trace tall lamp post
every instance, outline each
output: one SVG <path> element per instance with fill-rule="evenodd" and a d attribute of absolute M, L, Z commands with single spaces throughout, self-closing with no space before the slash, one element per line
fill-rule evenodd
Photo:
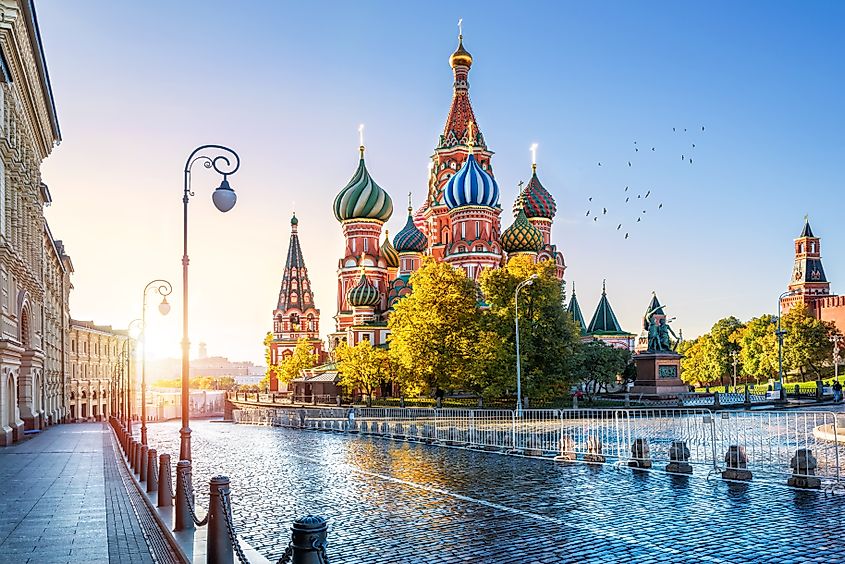
<path fill-rule="evenodd" d="M 521 371 L 520 347 L 519 334 L 518 307 L 518 300 L 519 292 L 523 287 L 531 286 L 538 277 L 538 274 L 534 274 L 517 285 L 515 292 L 514 316 L 515 326 L 516 363 L 517 385 L 517 416 L 521 417 L 522 415 Z"/>
<path fill-rule="evenodd" d="M 142 325 L 138 334 L 143 334 L 144 329 L 142 319 L 134 319 L 128 324 L 127 331 L 127 338 L 124 344 L 124 349 L 122 353 L 125 358 L 126 368 L 126 424 L 127 432 L 132 436 L 131 420 L 132 422 L 132 396 L 131 361 L 133 352 L 131 343 L 133 339 L 131 333 L 132 326 L 138 323 Z"/>
<path fill-rule="evenodd" d="M 835 381 L 838 382 L 838 363 L 840 350 L 840 342 L 845 338 L 841 335 L 832 335 L 829 339 L 833 344 L 833 356 L 832 358 L 834 366 L 834 371 Z"/>
<path fill-rule="evenodd" d="M 780 392 L 781 396 L 780 400 L 784 402 L 786 401 L 786 391 L 784 386 L 783 367 L 782 359 L 783 339 L 787 331 L 781 329 L 781 302 L 784 297 L 793 295 L 799 292 L 794 290 L 790 290 L 780 294 L 778 301 L 778 310 L 776 335 L 778 339 L 778 352 L 779 374 L 779 378 Z"/>
<path fill-rule="evenodd" d="M 145 287 L 143 292 L 142 309 L 142 326 L 145 330 L 142 334 L 142 368 L 141 391 L 141 441 L 143 445 L 147 445 L 146 408 L 146 382 L 145 373 L 147 344 L 146 339 L 146 323 L 145 319 L 146 311 L 146 302 L 148 293 L 151 288 L 155 290 L 158 294 L 162 296 L 162 300 L 158 307 L 159 311 L 162 315 L 167 315 L 171 309 L 170 305 L 167 301 L 167 296 L 172 293 L 172 285 L 167 280 L 157 279 L 148 283 Z"/>
<path fill-rule="evenodd" d="M 190 371 L 188 329 L 189 316 L 188 311 L 188 268 L 189 264 L 188 249 L 188 205 L 190 198 L 194 194 L 191 190 L 191 168 L 199 160 L 205 168 L 212 168 L 223 177 L 221 183 L 212 193 L 212 201 L 218 210 L 225 213 L 234 208 L 237 198 L 227 179 L 228 175 L 234 174 L 240 166 L 239 156 L 230 148 L 219 145 L 202 145 L 194 150 L 187 159 L 184 171 L 183 204 L 183 256 L 182 260 L 183 280 L 183 313 L 181 401 L 180 460 L 191 460 L 191 430 L 189 426 L 189 375 Z"/>
<path fill-rule="evenodd" d="M 732 359 L 733 371 L 733 392 L 736 393 L 737 383 L 737 373 L 738 355 L 738 351 L 730 351 L 730 355 Z"/>

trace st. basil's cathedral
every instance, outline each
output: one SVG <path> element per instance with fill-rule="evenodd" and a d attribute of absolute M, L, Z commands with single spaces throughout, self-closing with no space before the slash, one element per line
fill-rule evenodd
<path fill-rule="evenodd" d="M 566 267 L 563 254 L 552 241 L 552 228 L 557 208 L 555 200 L 538 179 L 536 161 L 532 166 L 532 174 L 512 206 L 514 222 L 502 232 L 500 194 L 492 162 L 493 152 L 489 149 L 470 104 L 468 75 L 474 60 L 459 38 L 458 47 L 448 59 L 454 75 L 452 102 L 445 125 L 433 152 L 425 200 L 415 211 L 409 201 L 406 223 L 391 241 L 383 227 L 393 214 L 393 201 L 388 192 L 376 183 L 366 166 L 365 149 L 362 142 L 358 165 L 349 183 L 335 196 L 333 214 L 340 224 L 346 244 L 338 264 L 336 330 L 329 334 L 329 352 L 342 341 L 352 345 L 366 339 L 375 346 L 387 344 L 387 319 L 395 302 L 410 292 L 410 275 L 419 268 L 424 255 L 463 269 L 469 278 L 477 280 L 484 269 L 502 267 L 511 256 L 528 255 L 538 261 L 549 260 L 555 263 L 557 278 L 562 281 Z M 270 361 L 276 364 L 291 354 L 298 340 L 303 337 L 314 343 L 314 349 L 324 361 L 326 354 L 319 339 L 319 319 L 296 232 L 297 219 L 293 218 L 290 246 L 278 303 L 273 313 L 274 327 Z M 631 347 L 634 335 L 621 330 L 604 291 L 592 323 L 585 324 L 574 294 L 570 306 L 585 338 L 599 338 L 611 344 Z"/>

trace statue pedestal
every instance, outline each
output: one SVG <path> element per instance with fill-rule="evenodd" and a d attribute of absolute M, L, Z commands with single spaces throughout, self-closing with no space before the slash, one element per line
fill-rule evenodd
<path fill-rule="evenodd" d="M 634 355 L 633 359 L 637 370 L 637 377 L 629 393 L 655 398 L 664 399 L 676 397 L 679 393 L 689 393 L 689 388 L 680 378 L 681 371 L 680 362 L 682 355 L 672 352 L 645 352 Z"/>

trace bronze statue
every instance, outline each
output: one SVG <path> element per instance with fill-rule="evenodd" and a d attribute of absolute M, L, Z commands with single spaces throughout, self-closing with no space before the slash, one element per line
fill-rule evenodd
<path fill-rule="evenodd" d="M 674 351 L 679 339 L 667 322 L 664 316 L 655 321 L 655 312 L 659 309 L 667 307 L 662 306 L 649 311 L 644 318 L 644 327 L 648 332 L 648 347 L 647 352 L 670 352 Z M 671 340 L 670 335 L 676 339 L 674 345 Z"/>

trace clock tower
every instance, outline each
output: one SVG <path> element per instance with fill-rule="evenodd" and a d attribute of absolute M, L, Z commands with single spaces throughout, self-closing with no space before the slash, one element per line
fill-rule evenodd
<path fill-rule="evenodd" d="M 791 277 L 788 288 L 794 294 L 783 298 L 781 305 L 784 313 L 797 304 L 802 303 L 809 307 L 816 300 L 830 295 L 830 284 L 826 278 L 821 260 L 820 247 L 820 239 L 814 235 L 806 216 L 802 232 L 794 242 L 794 263 Z"/>

